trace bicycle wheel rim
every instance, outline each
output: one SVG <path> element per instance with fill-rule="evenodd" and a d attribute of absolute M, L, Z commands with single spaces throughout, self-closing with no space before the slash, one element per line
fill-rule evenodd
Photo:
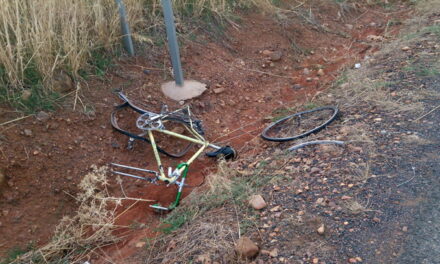
<path fill-rule="evenodd" d="M 338 114 L 339 110 L 337 107 L 331 106 L 323 106 L 325 107 L 320 107 L 305 111 L 296 113 L 292 115 L 287 116 L 275 122 L 274 122 L 264 129 L 261 135 L 262 138 L 269 141 L 284 142 L 293 140 L 305 137 L 309 135 L 317 132 L 324 128 L 334 120 L 335 120 Z M 311 128 L 306 130 L 306 131 L 295 134 L 289 136 L 283 135 L 285 136 L 275 136 L 270 134 L 275 130 L 280 129 L 281 126 L 293 118 L 300 118 L 304 115 L 311 114 L 319 112 L 323 112 L 324 111 L 329 111 L 329 114 L 323 120 L 319 122 Z"/>

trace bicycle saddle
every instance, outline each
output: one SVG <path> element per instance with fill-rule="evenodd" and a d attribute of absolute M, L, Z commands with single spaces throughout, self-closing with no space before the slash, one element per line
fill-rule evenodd
<path fill-rule="evenodd" d="M 237 153 L 233 148 L 229 146 L 225 146 L 215 151 L 206 153 L 206 156 L 211 157 L 223 157 L 225 160 L 234 159 L 237 157 Z"/>

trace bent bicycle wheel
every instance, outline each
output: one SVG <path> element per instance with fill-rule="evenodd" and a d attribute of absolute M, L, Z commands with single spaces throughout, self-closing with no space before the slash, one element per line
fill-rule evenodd
<path fill-rule="evenodd" d="M 278 142 L 283 142 L 301 138 L 317 132 L 325 127 L 334 120 L 335 120 L 339 111 L 337 107 L 329 106 L 325 106 L 323 107 L 319 107 L 314 109 L 301 112 L 285 117 L 273 123 L 264 129 L 261 135 L 263 139 Z"/>

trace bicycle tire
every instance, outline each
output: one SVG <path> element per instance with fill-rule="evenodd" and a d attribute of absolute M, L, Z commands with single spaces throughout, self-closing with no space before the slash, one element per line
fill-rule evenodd
<path fill-rule="evenodd" d="M 320 107 L 305 111 L 296 113 L 292 115 L 287 116 L 275 122 L 274 122 L 264 129 L 261 135 L 262 138 L 269 141 L 284 142 L 293 140 L 305 137 L 311 134 L 318 132 L 324 128 L 336 119 L 339 112 L 339 108 L 332 106 L 323 106 L 325 107 Z M 323 111 L 324 110 L 331 110 L 332 114 L 325 121 L 311 129 L 305 132 L 300 134 L 287 137 L 274 137 L 269 135 L 269 132 L 276 127 L 282 124 L 288 120 L 295 117 L 300 117 L 305 114 L 308 114 L 316 112 Z"/>
<path fill-rule="evenodd" d="M 130 104 L 126 102 L 116 107 L 115 112 L 114 110 L 111 114 L 111 124 L 114 129 L 122 134 L 123 134 L 131 138 L 132 138 L 146 142 L 151 145 L 151 141 L 147 138 L 125 130 L 121 128 L 117 122 L 116 115 L 117 111 L 124 108 L 128 106 L 130 106 Z M 161 153 L 173 158 L 178 158 L 182 157 L 191 149 L 194 144 L 195 143 L 190 142 L 183 150 L 177 153 L 172 153 L 157 145 L 157 150 Z M 177 122 L 182 124 L 186 126 L 188 126 L 188 124 L 185 120 L 181 120 L 177 118 L 173 117 L 175 118 L 165 118 L 164 120 Z"/>

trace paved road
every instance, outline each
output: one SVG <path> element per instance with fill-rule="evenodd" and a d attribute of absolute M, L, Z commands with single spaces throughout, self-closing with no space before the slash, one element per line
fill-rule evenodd
<path fill-rule="evenodd" d="M 403 253 L 396 261 L 396 263 L 409 264 L 417 263 L 430 264 L 440 263 L 440 109 L 425 118 L 433 124 L 418 127 L 419 132 L 433 143 L 419 149 L 428 159 L 416 161 L 422 169 L 420 172 L 421 179 L 415 182 L 415 187 L 420 193 L 424 193 L 426 199 L 420 205 L 414 215 L 414 220 L 409 229 L 408 235 Z M 430 86 L 436 88 L 440 93 L 440 76 L 429 80 Z M 430 104 L 434 107 L 440 103 L 439 101 L 431 101 Z"/>

